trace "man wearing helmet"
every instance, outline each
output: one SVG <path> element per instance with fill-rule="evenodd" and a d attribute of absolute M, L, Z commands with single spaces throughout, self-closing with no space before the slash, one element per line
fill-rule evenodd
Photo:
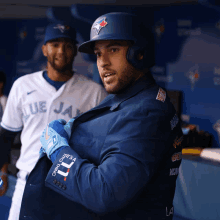
<path fill-rule="evenodd" d="M 114 40 L 116 41 L 110 40 L 106 40 L 104 41 L 99 41 L 95 43 L 94 52 L 97 57 L 97 64 L 100 76 L 107 92 L 111 94 L 117 94 L 121 92 L 132 84 L 138 79 L 144 75 L 144 72 L 134 68 L 127 60 L 126 57 L 127 52 L 131 42 L 124 41 Z M 141 57 L 138 59 L 143 59 L 143 56 Z"/>
<path fill-rule="evenodd" d="M 56 120 L 48 124 L 40 138 L 42 145 L 38 162 L 28 178 L 22 203 L 20 219 L 70 219 L 133 220 L 171 220 L 173 215 L 173 199 L 176 180 L 181 159 L 181 144 L 182 134 L 179 120 L 172 104 L 167 96 L 166 91 L 158 86 L 150 74 L 149 69 L 153 64 L 153 60 L 149 53 L 150 37 L 147 30 L 138 21 L 138 17 L 127 13 L 108 13 L 98 18 L 94 23 L 91 30 L 90 41 L 84 43 L 79 47 L 79 51 L 87 53 L 96 53 L 98 70 L 106 90 L 110 95 L 104 99 L 100 105 L 72 119 L 67 123 L 63 120 Z"/>

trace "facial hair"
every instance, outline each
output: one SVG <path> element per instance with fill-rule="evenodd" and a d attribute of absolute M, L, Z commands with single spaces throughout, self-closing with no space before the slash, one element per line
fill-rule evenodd
<path fill-rule="evenodd" d="M 108 91 L 108 93 L 113 94 L 117 94 L 122 93 L 134 83 L 136 79 L 137 71 L 131 64 L 127 64 L 129 65 L 126 65 L 120 76 L 120 78 L 118 78 L 118 82 L 113 91 Z M 105 84 L 103 81 L 104 85 L 105 87 Z"/>
<path fill-rule="evenodd" d="M 71 62 L 67 63 L 66 64 L 66 65 L 61 66 L 61 67 L 55 64 L 55 60 L 52 58 L 48 56 L 47 59 L 50 64 L 52 68 L 58 72 L 63 73 L 67 71 L 71 71 L 72 70 L 73 60 L 73 58 Z"/>

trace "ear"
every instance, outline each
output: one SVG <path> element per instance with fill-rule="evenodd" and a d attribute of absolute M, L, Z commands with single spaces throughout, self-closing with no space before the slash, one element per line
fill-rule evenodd
<path fill-rule="evenodd" d="M 42 46 L 42 51 L 44 56 L 47 57 L 47 46 L 45 45 Z"/>

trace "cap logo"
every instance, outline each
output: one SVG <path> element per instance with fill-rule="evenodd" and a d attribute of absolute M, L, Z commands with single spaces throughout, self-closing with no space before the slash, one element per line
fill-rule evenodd
<path fill-rule="evenodd" d="M 103 18 L 95 23 L 93 26 L 93 29 L 96 29 L 97 34 L 99 34 L 100 30 L 105 27 L 108 23 L 105 21 L 106 17 Z"/>
<path fill-rule="evenodd" d="M 71 29 L 70 28 L 70 26 L 66 25 L 57 24 L 54 28 L 54 29 L 58 29 L 63 33 L 67 30 Z"/>

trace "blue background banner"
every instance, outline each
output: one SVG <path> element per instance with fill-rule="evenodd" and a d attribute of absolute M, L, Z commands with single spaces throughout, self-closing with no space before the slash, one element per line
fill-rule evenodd
<path fill-rule="evenodd" d="M 220 134 L 218 121 L 220 117 L 219 111 L 220 107 L 219 101 L 220 89 L 220 18 L 218 10 L 200 5 L 186 5 L 184 6 L 176 6 L 164 8 L 154 14 L 155 24 L 159 22 L 163 25 L 163 33 L 158 32 L 159 39 L 156 46 L 156 62 L 159 68 L 165 70 L 161 73 L 154 73 L 155 78 L 164 83 L 166 88 L 169 90 L 179 90 L 183 92 L 184 96 L 184 100 L 181 113 L 190 117 L 189 123 L 199 125 L 199 129 L 207 131 L 214 134 L 213 147 L 219 147 L 219 136 Z"/>

